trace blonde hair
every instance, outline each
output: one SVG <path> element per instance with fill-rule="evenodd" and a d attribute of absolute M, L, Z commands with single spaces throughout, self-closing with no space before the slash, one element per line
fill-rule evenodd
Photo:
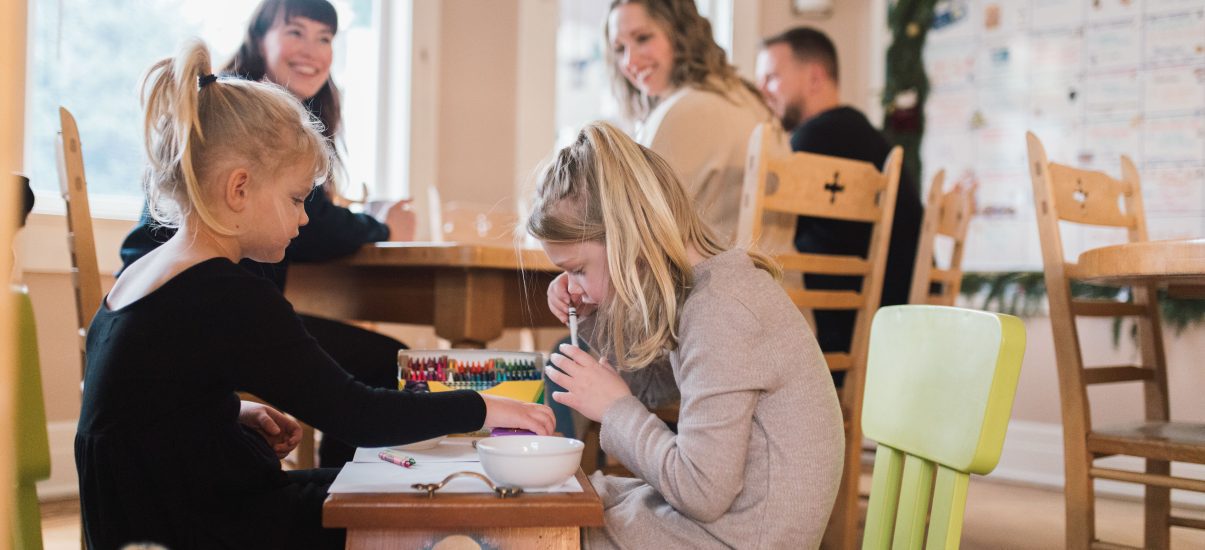
<path fill-rule="evenodd" d="M 586 125 L 573 144 L 559 151 L 540 173 L 536 195 L 526 230 L 541 241 L 557 244 L 599 242 L 605 246 L 612 295 L 600 306 L 596 343 L 604 355 L 614 355 L 622 369 L 635 370 L 647 366 L 666 352 L 677 348 L 680 309 L 694 281 L 687 246 L 692 246 L 706 259 L 726 250 L 700 219 L 692 202 L 670 166 L 656 153 L 638 144 L 621 131 L 604 121 Z M 769 257 L 750 251 L 754 263 L 777 278 L 782 273 Z"/>
<path fill-rule="evenodd" d="M 644 6 L 649 16 L 667 35 L 673 49 L 673 67 L 670 73 L 670 84 L 675 87 L 690 86 L 729 98 L 730 90 L 743 86 L 760 101 L 761 95 L 755 86 L 739 76 L 734 66 L 729 63 L 725 52 L 714 40 L 710 22 L 700 14 L 694 0 L 614 0 L 608 10 L 609 14 L 622 4 L 638 4 Z M 644 120 L 653 106 L 643 94 L 624 77 L 618 66 L 618 59 L 608 43 L 604 49 L 614 93 L 621 106 L 624 116 L 631 120 Z M 610 16 L 604 23 L 604 40 L 610 40 Z"/>
<path fill-rule="evenodd" d="M 309 162 L 316 183 L 321 181 L 330 170 L 330 145 L 322 133 L 321 126 L 287 90 L 277 85 L 223 76 L 202 86 L 200 78 L 211 74 L 211 58 L 205 44 L 198 39 L 188 42 L 177 57 L 163 59 L 153 64 L 142 80 L 142 103 L 145 109 L 145 146 L 149 164 L 143 183 L 150 213 L 158 224 L 177 227 L 183 219 L 195 214 L 201 222 L 220 234 L 233 235 L 234 231 L 221 225 L 207 206 L 202 184 L 222 169 L 237 164 L 248 165 L 253 174 L 270 174 L 284 167 Z"/>

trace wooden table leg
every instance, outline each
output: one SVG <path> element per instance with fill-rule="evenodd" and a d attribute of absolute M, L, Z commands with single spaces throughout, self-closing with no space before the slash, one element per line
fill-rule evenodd
<path fill-rule="evenodd" d="M 400 548 L 425 548 L 441 550 L 477 550 L 485 548 L 504 550 L 518 549 L 549 550 L 576 550 L 580 548 L 580 529 L 576 527 L 551 527 L 547 528 L 495 528 L 468 530 L 462 532 L 373 529 L 348 529 L 345 549 L 350 550 L 390 550 Z"/>
<path fill-rule="evenodd" d="M 449 340 L 456 348 L 482 348 L 502 335 L 505 303 L 505 277 L 514 275 L 492 270 L 443 269 L 439 272 L 435 280 L 436 307 L 434 314 L 434 326 L 437 336 Z"/>

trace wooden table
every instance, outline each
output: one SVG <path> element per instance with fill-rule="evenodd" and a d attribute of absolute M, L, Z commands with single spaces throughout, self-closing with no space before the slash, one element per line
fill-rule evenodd
<path fill-rule="evenodd" d="M 603 526 L 603 514 L 601 501 L 580 468 L 576 477 L 584 491 L 580 493 L 526 493 L 514 498 L 500 499 L 492 493 L 458 494 L 436 494 L 430 499 L 424 494 L 402 493 L 380 494 L 331 494 L 323 506 L 323 526 L 347 529 L 346 549 L 353 550 L 406 548 L 433 548 L 442 541 L 448 548 L 549 549 L 575 549 L 580 547 L 580 528 Z M 477 546 L 471 546 L 465 538 L 475 542 Z M 463 544 L 453 544 L 459 539 Z"/>
<path fill-rule="evenodd" d="M 424 325 L 433 325 L 437 335 L 452 342 L 453 347 L 483 348 L 487 343 L 500 337 L 505 328 L 546 327 L 564 326 L 548 310 L 545 296 L 548 283 L 560 272 L 547 258 L 542 250 L 463 243 L 383 242 L 366 245 L 349 258 L 316 264 L 294 263 L 290 267 L 285 293 L 298 311 L 323 317 Z"/>
<path fill-rule="evenodd" d="M 1074 269 L 1069 270 L 1069 276 L 1086 282 L 1109 285 L 1155 284 L 1168 287 L 1171 294 L 1181 297 L 1205 298 L 1205 239 L 1184 239 L 1130 243 L 1093 249 L 1083 252 L 1079 257 Z"/>

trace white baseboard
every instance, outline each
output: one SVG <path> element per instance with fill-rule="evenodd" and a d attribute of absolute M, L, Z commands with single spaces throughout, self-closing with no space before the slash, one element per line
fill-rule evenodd
<path fill-rule="evenodd" d="M 78 495 L 78 478 L 75 464 L 74 451 L 74 441 L 77 425 L 77 420 L 65 421 L 48 423 L 48 431 L 51 461 L 51 478 L 37 483 L 37 491 L 40 500 L 51 500 L 74 496 Z"/>
<path fill-rule="evenodd" d="M 1048 487 L 1061 490 L 1064 484 L 1064 472 L 1062 430 L 1060 425 L 1015 420 L 1010 423 L 999 465 L 988 477 L 992 479 L 1012 481 L 1028 484 Z M 1098 495 L 1135 499 L 1141 499 L 1143 492 L 1143 485 L 1103 480 L 1097 480 L 1095 486 Z M 1134 471 L 1142 471 L 1143 462 L 1140 458 L 1125 456 L 1116 456 L 1097 460 L 1096 465 Z M 1205 508 L 1205 493 L 1172 490 L 1172 500 L 1175 505 L 1197 508 Z M 1173 474 L 1191 479 L 1205 479 L 1205 465 L 1176 463 L 1172 467 Z"/>

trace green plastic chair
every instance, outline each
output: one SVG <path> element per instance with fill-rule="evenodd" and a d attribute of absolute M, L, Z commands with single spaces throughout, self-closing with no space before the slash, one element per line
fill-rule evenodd
<path fill-rule="evenodd" d="M 18 412 L 16 429 L 17 445 L 17 461 L 16 514 L 13 535 L 13 547 L 18 550 L 43 549 L 41 517 L 35 482 L 50 478 L 50 453 L 33 311 L 27 290 L 23 287 L 13 287 L 18 323 L 18 362 L 16 403 Z"/>
<path fill-rule="evenodd" d="M 1021 320 L 1012 316 L 943 306 L 907 305 L 881 308 L 872 323 L 862 424 L 865 435 L 878 443 L 862 549 L 920 549 L 958 548 L 970 474 L 986 475 L 996 467 L 1004 442 L 1027 338 Z"/>

